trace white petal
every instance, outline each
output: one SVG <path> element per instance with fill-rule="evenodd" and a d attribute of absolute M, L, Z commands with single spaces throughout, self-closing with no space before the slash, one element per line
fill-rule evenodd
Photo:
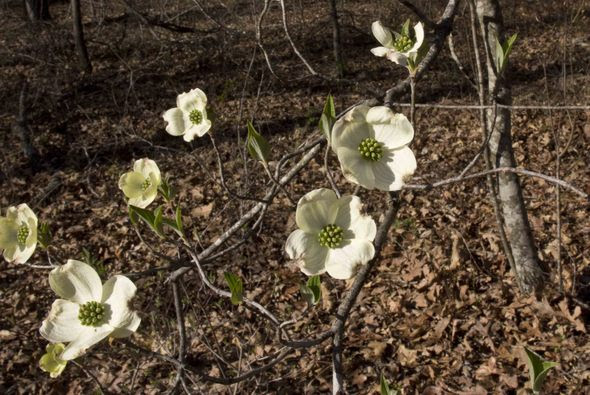
<path fill-rule="evenodd" d="M 395 114 L 389 107 L 383 106 L 376 106 L 371 108 L 367 113 L 366 118 L 367 122 L 374 124 L 390 124 L 395 115 Z"/>
<path fill-rule="evenodd" d="M 394 164 L 394 155 L 393 150 L 384 150 L 384 154 L 381 160 L 375 162 L 373 168 L 375 179 L 375 188 L 384 191 L 390 191 L 395 190 L 394 186 L 396 182 L 396 176 L 393 168 Z"/>
<path fill-rule="evenodd" d="M 286 242 L 285 246 L 285 250 L 289 258 L 293 260 L 295 259 L 299 259 L 303 256 L 308 244 L 308 234 L 301 229 L 297 229 L 290 234 Z"/>
<path fill-rule="evenodd" d="M 394 188 L 389 190 L 400 190 L 403 186 L 414 173 L 417 167 L 416 159 L 412 151 L 409 147 L 405 147 L 394 151 L 393 164 L 392 166 L 395 174 L 396 180 L 392 186 Z"/>
<path fill-rule="evenodd" d="M 37 224 L 37 218 L 33 211 L 29 208 L 27 204 L 21 204 L 17 206 L 17 213 L 18 223 L 21 224 L 25 224 L 29 226 L 31 225 L 31 221 L 35 224 L 35 228 Z"/>
<path fill-rule="evenodd" d="M 18 226 L 15 220 L 6 218 L 4 217 L 0 217 L 0 249 L 6 249 L 10 248 L 15 247 L 18 242 L 17 238 L 18 230 Z"/>
<path fill-rule="evenodd" d="M 105 338 L 113 331 L 113 328 L 107 324 L 96 327 L 88 326 L 82 326 L 82 329 L 78 333 L 78 337 L 69 343 L 61 355 L 60 358 L 64 360 L 71 360 L 77 358 L 85 353 L 88 348 Z"/>
<path fill-rule="evenodd" d="M 407 60 L 407 56 L 401 53 L 393 51 L 391 51 L 386 55 L 387 59 L 404 67 L 408 64 Z"/>
<path fill-rule="evenodd" d="M 139 326 L 141 320 L 139 316 L 136 312 L 133 312 L 131 319 L 126 326 L 114 329 L 110 336 L 116 338 L 123 338 L 131 336 L 135 332 Z"/>
<path fill-rule="evenodd" d="M 6 261 L 9 262 L 13 262 L 15 259 L 18 248 L 16 244 L 8 246 L 4 249 L 3 255 Z"/>
<path fill-rule="evenodd" d="M 44 338 L 53 343 L 64 342 L 70 342 L 77 338 L 79 333 L 83 328 L 83 327 L 78 317 L 79 309 L 79 305 L 76 303 L 61 299 L 56 299 L 53 303 L 50 311 L 48 317 L 44 320 L 40 329 L 40 333 Z"/>
<path fill-rule="evenodd" d="M 177 100 L 177 107 L 184 112 L 190 113 L 191 110 L 196 109 L 202 111 L 205 107 L 207 102 L 207 98 L 204 92 L 197 88 L 188 92 L 178 95 Z"/>
<path fill-rule="evenodd" d="M 109 318 L 107 323 L 114 328 L 127 327 L 129 323 L 133 321 L 134 312 L 129 307 L 129 303 L 134 296 L 136 291 L 136 287 L 132 281 L 126 277 L 121 275 L 116 275 L 111 278 L 103 285 L 102 298 L 101 302 L 109 306 L 110 310 Z"/>
<path fill-rule="evenodd" d="M 370 216 L 361 214 L 360 210 L 362 206 L 360 199 L 356 196 L 345 196 L 340 199 L 341 203 L 339 207 L 338 213 L 335 224 L 345 229 L 344 238 L 347 239 L 363 239 L 372 241 L 374 239 L 376 232 L 376 225 L 374 221 Z"/>
<path fill-rule="evenodd" d="M 337 209 L 337 198 L 334 192 L 329 189 L 321 188 L 312 191 L 303 196 L 298 202 L 296 212 L 296 222 L 299 228 L 308 233 L 316 234 L 320 232 L 323 227 L 327 225 L 332 224 L 335 218 Z"/>
<path fill-rule="evenodd" d="M 153 180 L 156 180 L 156 182 L 159 186 L 161 180 L 161 176 L 160 171 L 156 163 L 153 160 L 146 158 L 135 161 L 134 166 L 134 171 L 142 174 L 145 179 L 151 179 L 150 174 L 154 176 Z"/>
<path fill-rule="evenodd" d="M 371 242 L 359 240 L 345 240 L 341 246 L 341 247 L 329 250 L 328 258 L 326 262 L 326 269 L 329 275 L 337 279 L 350 279 L 356 272 L 356 268 L 358 265 L 367 263 L 374 256 L 375 252 L 374 246 Z"/>
<path fill-rule="evenodd" d="M 339 147 L 345 146 L 356 149 L 363 139 L 371 136 L 369 125 L 366 122 L 366 115 L 370 107 L 362 105 L 355 107 L 344 116 L 335 122 L 332 131 L 331 141 L 333 150 L 336 152 Z"/>
<path fill-rule="evenodd" d="M 149 195 L 142 194 L 141 196 L 129 199 L 128 204 L 134 206 L 141 208 L 145 208 L 154 201 L 157 194 L 153 194 Z"/>
<path fill-rule="evenodd" d="M 209 120 L 205 120 L 200 123 L 201 124 L 193 125 L 188 129 L 183 137 L 183 138 L 186 142 L 190 142 L 191 141 L 196 137 L 201 137 L 205 135 L 210 128 L 211 127 L 211 123 Z"/>
<path fill-rule="evenodd" d="M 390 120 L 390 124 L 378 124 L 373 126 L 376 140 L 390 149 L 396 149 L 404 146 L 410 143 L 414 136 L 414 130 L 411 124 L 403 114 L 395 114 Z"/>
<path fill-rule="evenodd" d="M 386 56 L 391 50 L 388 48 L 381 46 L 382 47 L 377 47 L 373 48 L 370 50 L 372 54 L 376 55 L 374 56 L 382 57 Z"/>
<path fill-rule="evenodd" d="M 423 25 L 420 21 L 414 26 L 415 36 L 415 42 L 414 46 L 407 52 L 414 53 L 412 52 L 417 52 L 422 45 L 422 44 L 424 40 L 424 32 Z"/>
<path fill-rule="evenodd" d="M 139 172 L 134 171 L 123 174 L 120 178 L 118 184 L 119 187 L 129 199 L 137 198 L 141 196 L 143 192 L 143 184 L 145 181 L 145 177 Z"/>
<path fill-rule="evenodd" d="M 334 223 L 343 229 L 348 229 L 353 221 L 357 217 L 361 215 L 360 210 L 362 206 L 360 199 L 358 196 L 347 195 L 340 198 L 338 202 L 338 209 L 336 218 Z"/>
<path fill-rule="evenodd" d="M 369 161 L 363 158 L 357 150 L 346 147 L 342 147 L 337 150 L 337 155 L 340 162 L 343 174 L 347 180 L 360 185 L 368 189 L 373 189 L 375 181 L 372 168 L 372 162 Z"/>
<path fill-rule="evenodd" d="M 376 21 L 372 23 L 371 29 L 372 27 L 372 32 L 376 39 L 385 47 L 391 47 L 393 39 L 392 36 L 391 31 L 383 26 L 380 21 Z"/>
<path fill-rule="evenodd" d="M 12 260 L 16 263 L 24 263 L 31 257 L 35 250 L 36 246 L 36 241 L 34 244 L 29 246 L 25 245 L 24 247 L 19 245 L 17 246 L 15 251 L 13 255 L 12 256 Z"/>
<path fill-rule="evenodd" d="M 52 289 L 58 295 L 62 298 L 79 304 L 83 304 L 89 301 L 100 301 L 102 294 L 102 284 L 100 278 L 95 270 L 86 263 L 74 260 L 68 260 L 66 264 L 52 270 L 49 275 L 49 282 Z"/>
<path fill-rule="evenodd" d="M 307 248 L 303 257 L 298 263 L 301 271 L 305 274 L 309 276 L 323 274 L 326 270 L 325 265 L 329 249 L 321 246 L 315 238 L 310 237 L 308 241 Z"/>
<path fill-rule="evenodd" d="M 163 114 L 163 119 L 167 122 L 166 131 L 170 134 L 174 136 L 179 136 L 184 134 L 187 126 L 186 121 L 185 123 L 183 112 L 178 108 L 172 108 L 168 110 Z"/>

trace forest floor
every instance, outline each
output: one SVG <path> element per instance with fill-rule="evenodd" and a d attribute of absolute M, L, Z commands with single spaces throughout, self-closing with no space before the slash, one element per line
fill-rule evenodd
<path fill-rule="evenodd" d="M 333 94 L 338 112 L 405 79 L 404 70 L 368 52 L 376 44 L 369 27 L 377 19 L 392 27 L 414 17 L 394 1 L 339 1 L 347 82 L 313 77 L 292 50 L 283 32 L 279 4 L 273 1 L 263 24 L 263 40 L 276 76 L 272 76 L 255 42 L 255 18 L 263 2 L 204 2 L 206 18 L 192 0 L 170 2 L 135 1 L 137 10 L 151 18 L 200 30 L 184 34 L 144 24 L 117 2 L 82 2 L 83 23 L 94 72 L 85 76 L 79 68 L 71 32 L 69 1 L 51 4 L 52 22 L 32 25 L 24 19 L 20 1 L 0 1 L 0 208 L 26 202 L 53 231 L 53 256 L 61 264 L 68 258 L 94 260 L 108 276 L 166 266 L 138 238 L 128 218 L 125 200 L 116 185 L 121 174 L 130 170 L 133 160 L 145 157 L 155 160 L 176 190 L 193 242 L 207 246 L 253 204 L 230 199 L 219 184 L 217 165 L 207 137 L 187 143 L 166 133 L 161 113 L 175 105 L 176 94 L 198 87 L 207 93 L 214 118 L 213 126 L 231 188 L 260 197 L 265 186 L 261 166 L 242 157 L 246 120 L 252 119 L 259 132 L 270 140 L 274 159 L 321 135 L 316 126 L 327 93 Z M 344 344 L 344 369 L 349 393 L 377 393 L 381 374 L 406 393 L 442 394 L 528 393 L 528 370 L 522 355 L 524 344 L 559 366 L 548 375 L 545 394 L 590 394 L 590 219 L 588 202 L 567 191 L 561 190 L 561 259 L 564 293 L 559 290 L 556 187 L 540 179 L 520 178 L 540 258 L 552 270 L 543 293 L 537 297 L 521 296 L 503 254 L 484 178 L 429 191 L 403 191 L 400 211 L 385 247 L 348 320 Z M 98 388 L 90 372 L 109 393 L 158 393 L 172 389 L 177 370 L 172 364 L 139 353 L 117 341 L 102 342 L 53 380 L 37 366 L 47 344 L 37 331 L 55 297 L 48 284 L 47 270 L 0 262 L 0 393 L 91 393 Z M 508 72 L 515 104 L 589 105 L 590 96 L 590 2 L 566 1 L 502 1 L 508 34 L 518 33 Z M 310 337 L 326 329 L 350 283 L 323 276 L 323 301 L 307 312 L 298 287 L 307 278 L 285 257 L 284 242 L 295 226 L 293 206 L 280 194 L 268 211 L 257 238 L 204 267 L 211 281 L 224 289 L 224 271 L 236 273 L 243 279 L 245 292 L 284 320 L 298 318 L 290 329 L 294 338 Z M 189 340 L 187 361 L 209 375 L 231 374 L 258 366 L 281 348 L 268 322 L 242 306 L 236 307 L 208 291 L 193 272 L 182 283 Z M 560 155 L 561 178 L 590 194 L 590 111 L 513 110 L 512 115 L 514 147 L 518 166 L 555 176 L 557 151 Z M 419 108 L 416 117 L 416 136 L 412 145 L 419 164 L 413 182 L 434 181 L 459 173 L 477 152 L 482 140 L 477 110 Z M 329 393 L 331 386 L 331 347 L 330 342 L 294 352 L 270 370 L 230 387 L 188 380 L 194 393 Z M 130 341 L 162 354 L 173 355 L 177 352 L 176 318 L 166 274 L 137 278 L 138 294 L 133 306 L 141 312 L 142 324 Z M 329 3 L 306 0 L 287 4 L 291 36 L 312 67 L 324 75 L 335 76 Z M 446 47 L 417 87 L 417 103 L 477 104 L 477 94 L 458 70 Z M 38 158 L 28 163 L 12 130 L 25 80 L 27 114 Z M 474 76 L 468 2 L 462 2 L 456 21 L 454 44 L 470 76 Z M 287 188 L 294 198 L 327 184 L 320 154 Z M 360 189 L 365 212 L 379 222 L 386 203 L 386 194 Z M 329 163 L 341 190 L 350 193 L 355 188 L 339 175 L 337 159 L 331 155 Z M 435 21 L 446 1 L 417 1 Z M 39 248 L 29 263 L 47 265 L 47 253 Z M 158 246 L 158 239 L 142 228 L 146 242 Z M 164 244 L 159 251 L 174 255 L 174 244 Z M 225 357 L 217 361 L 211 350 Z"/>

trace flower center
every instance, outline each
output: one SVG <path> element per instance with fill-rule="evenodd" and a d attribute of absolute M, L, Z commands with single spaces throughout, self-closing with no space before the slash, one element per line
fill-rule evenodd
<path fill-rule="evenodd" d="M 29 234 L 29 228 L 25 225 L 23 225 L 19 227 L 17 234 L 17 240 L 20 245 L 25 245 Z"/>
<path fill-rule="evenodd" d="M 363 158 L 367 160 L 376 161 L 380 160 L 382 158 L 383 154 L 382 144 L 378 142 L 373 138 L 366 138 L 362 140 L 358 147 L 358 150 Z"/>
<path fill-rule="evenodd" d="M 410 37 L 402 35 L 394 41 L 393 45 L 396 50 L 400 52 L 406 52 L 412 48 L 414 44 L 413 40 Z"/>
<path fill-rule="evenodd" d="M 151 183 L 150 179 L 145 179 L 145 181 L 141 184 L 141 188 L 144 192 L 150 187 Z"/>
<path fill-rule="evenodd" d="M 328 225 L 323 228 L 318 235 L 318 241 L 321 246 L 331 248 L 337 248 L 341 243 L 343 239 L 343 229 L 336 225 Z"/>
<path fill-rule="evenodd" d="M 105 306 L 98 302 L 94 301 L 90 301 L 80 306 L 79 311 L 78 317 L 82 325 L 89 326 L 98 326 L 102 321 L 104 317 L 105 310 Z"/>
<path fill-rule="evenodd" d="M 189 119 L 193 124 L 197 125 L 201 123 L 203 119 L 203 115 L 202 112 L 196 109 L 195 109 L 191 111 L 189 115 Z"/>

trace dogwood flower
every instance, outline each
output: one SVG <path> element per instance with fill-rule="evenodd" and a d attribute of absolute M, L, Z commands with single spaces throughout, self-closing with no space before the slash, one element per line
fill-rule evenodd
<path fill-rule="evenodd" d="M 128 204 L 138 207 L 144 208 L 154 201 L 157 195 L 158 188 L 161 183 L 161 175 L 158 167 L 154 161 L 146 158 L 135 161 L 133 171 L 124 174 L 120 177 L 118 185 L 125 195 L 129 199 Z"/>
<path fill-rule="evenodd" d="M 13 206 L 8 208 L 5 217 L 0 217 L 0 250 L 3 250 L 3 256 L 7 262 L 25 263 L 32 255 L 36 247 L 37 241 L 37 231 L 38 221 L 36 216 L 30 208 L 25 204 L 21 204 L 16 207 Z"/>
<path fill-rule="evenodd" d="M 165 131 L 174 136 L 183 136 L 184 140 L 188 142 L 192 141 L 195 136 L 202 137 L 211 128 L 211 122 L 207 117 L 206 106 L 207 102 L 207 98 L 204 92 L 197 88 L 188 92 L 178 95 L 176 101 L 177 107 L 167 110 L 163 115 L 164 120 L 168 123 Z"/>
<path fill-rule="evenodd" d="M 58 358 L 65 361 L 74 359 L 85 353 L 87 349 L 108 336 L 118 338 L 129 337 L 138 327 L 141 320 L 136 312 L 130 309 L 129 303 L 135 294 L 136 286 L 126 276 L 118 275 L 111 278 L 103 285 L 97 272 L 88 264 L 74 260 L 69 260 L 66 264 L 52 270 L 49 275 L 49 284 L 53 291 L 63 299 L 58 299 L 53 302 L 49 316 L 43 321 L 40 332 L 44 338 L 53 343 L 63 342 L 68 344 Z"/>
<path fill-rule="evenodd" d="M 387 28 L 382 25 L 380 21 L 375 21 L 372 25 L 372 32 L 376 39 L 380 42 L 382 46 L 371 49 L 371 51 L 375 56 L 384 57 L 404 67 L 411 63 L 412 68 L 417 56 L 418 51 L 424 40 L 424 31 L 422 23 L 418 22 L 414 27 L 414 38 L 410 37 L 409 30 L 409 20 L 404 27 L 401 33 L 392 32 Z"/>
<path fill-rule="evenodd" d="M 339 199 L 333 191 L 328 189 L 316 189 L 306 194 L 299 200 L 296 211 L 296 222 L 299 228 L 291 233 L 287 240 L 285 248 L 289 258 L 297 260 L 301 271 L 309 276 L 326 273 L 337 279 L 347 279 L 354 276 L 358 265 L 364 264 L 374 257 L 375 251 L 372 243 L 376 234 L 376 224 L 370 216 L 362 215 L 360 211 L 362 205 L 359 198 L 355 196 L 345 196 Z"/>
<path fill-rule="evenodd" d="M 64 351 L 65 347 L 63 343 L 58 343 L 54 344 L 48 344 L 46 348 L 47 353 L 42 356 L 39 362 L 39 365 L 42 370 L 49 373 L 51 378 L 55 378 L 59 376 L 63 371 L 67 365 L 67 361 L 61 359 L 59 355 Z"/>
<path fill-rule="evenodd" d="M 363 104 L 355 107 L 335 123 L 332 132 L 332 146 L 338 157 L 345 178 L 368 189 L 377 189 L 385 191 L 391 191 L 400 190 L 416 169 L 416 162 L 413 152 L 407 145 L 412 141 L 414 134 L 413 126 L 403 114 L 395 114 L 386 106 L 369 107 Z"/>

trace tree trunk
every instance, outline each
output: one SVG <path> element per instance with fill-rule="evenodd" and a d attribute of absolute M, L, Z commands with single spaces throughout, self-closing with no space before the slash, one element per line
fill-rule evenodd
<path fill-rule="evenodd" d="M 33 22 L 41 21 L 50 19 L 49 8 L 49 0 L 23 0 L 25 11 L 30 21 Z"/>
<path fill-rule="evenodd" d="M 341 79 L 344 75 L 344 62 L 342 57 L 341 48 L 340 28 L 338 18 L 336 0 L 329 0 L 331 13 L 331 17 L 333 25 L 333 46 L 334 56 L 336 64 L 337 70 L 337 76 Z"/>
<path fill-rule="evenodd" d="M 81 66 L 84 72 L 91 73 L 92 67 L 88 54 L 84 38 L 83 26 L 81 20 L 80 0 L 71 0 L 72 11 L 73 25 L 73 33 L 75 41 L 76 48 L 79 58 Z"/>
<path fill-rule="evenodd" d="M 511 173 L 499 173 L 497 181 L 499 198 L 516 271 L 515 275 L 520 289 L 523 293 L 530 293 L 542 288 L 544 281 L 544 274 L 539 261 L 523 198 L 518 176 Z M 476 9 L 486 48 L 486 60 L 490 100 L 499 104 L 509 105 L 512 101 L 510 87 L 505 78 L 497 75 L 493 58 L 496 36 L 500 42 L 504 42 L 503 18 L 498 0 L 476 0 Z M 488 110 L 487 115 L 488 131 L 493 130 L 489 143 L 490 154 L 494 167 L 515 167 L 516 163 L 512 148 L 511 129 L 511 112 L 505 108 L 497 108 L 495 123 L 493 117 L 492 110 Z"/>

